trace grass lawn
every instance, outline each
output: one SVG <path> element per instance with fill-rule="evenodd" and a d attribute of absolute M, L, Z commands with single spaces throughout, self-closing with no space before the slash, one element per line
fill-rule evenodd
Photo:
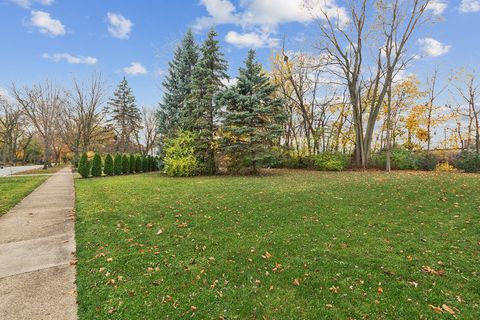
<path fill-rule="evenodd" d="M 7 212 L 35 189 L 49 177 L 38 176 L 36 177 L 8 177 L 0 178 L 0 217 Z"/>
<path fill-rule="evenodd" d="M 65 165 L 57 165 L 59 166 L 55 166 L 45 169 L 42 168 L 29 170 L 16 173 L 13 175 L 26 175 L 45 174 L 53 174 L 59 171 L 64 168 L 65 168 Z"/>
<path fill-rule="evenodd" d="M 157 174 L 83 180 L 76 180 L 77 204 L 77 278 L 80 319 L 172 319 L 187 318 L 212 319 L 374 319 L 478 319 L 480 312 L 480 175 L 417 173 L 364 173 L 360 172 L 328 173 L 301 171 L 276 171 L 274 175 L 263 177 L 228 177 L 168 178 Z"/>

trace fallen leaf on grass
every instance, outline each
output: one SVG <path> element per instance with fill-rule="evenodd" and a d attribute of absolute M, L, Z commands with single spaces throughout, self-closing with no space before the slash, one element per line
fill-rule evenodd
<path fill-rule="evenodd" d="M 383 288 L 379 287 L 377 290 L 378 294 L 379 295 L 383 294 Z"/>
<path fill-rule="evenodd" d="M 159 235 L 163 233 L 163 229 L 159 229 L 156 234 Z"/>
<path fill-rule="evenodd" d="M 267 251 L 263 256 L 262 254 L 262 258 L 266 259 L 270 259 L 272 256 L 272 254 Z"/>
<path fill-rule="evenodd" d="M 422 272 L 430 274 L 433 274 L 439 276 L 444 276 L 445 274 L 445 270 L 441 269 L 440 270 L 436 270 L 428 266 L 423 266 L 422 268 Z"/>
<path fill-rule="evenodd" d="M 326 304 L 325 307 L 328 308 L 333 308 L 333 305 L 331 304 Z"/>
<path fill-rule="evenodd" d="M 194 312 L 198 310 L 198 308 L 197 307 L 192 305 L 191 307 L 191 311 Z"/>
<path fill-rule="evenodd" d="M 293 285 L 298 286 L 300 285 L 300 281 L 298 279 L 294 279 L 292 283 Z"/>
<path fill-rule="evenodd" d="M 337 287 L 333 286 L 329 288 L 329 292 L 330 291 L 334 293 L 338 293 L 339 291 L 339 287 Z"/>
<path fill-rule="evenodd" d="M 148 228 L 153 228 L 154 225 L 151 223 L 149 223 L 145 226 Z"/>
<path fill-rule="evenodd" d="M 443 313 L 443 309 L 440 307 L 438 307 L 430 304 L 428 305 L 434 312 L 439 313 Z"/>
<path fill-rule="evenodd" d="M 183 223 L 177 224 L 176 227 L 179 228 L 187 228 L 188 226 L 189 225 L 185 222 Z"/>
<path fill-rule="evenodd" d="M 272 268 L 272 272 L 280 271 L 280 270 L 282 267 L 282 265 L 277 263 L 273 269 Z"/>
<path fill-rule="evenodd" d="M 448 306 L 449 305 L 443 304 L 442 307 L 442 309 L 449 313 L 449 314 L 454 315 L 455 315 L 455 311 Z"/>

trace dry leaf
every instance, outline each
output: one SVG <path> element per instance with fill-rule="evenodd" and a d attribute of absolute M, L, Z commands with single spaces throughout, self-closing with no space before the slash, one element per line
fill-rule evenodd
<path fill-rule="evenodd" d="M 433 274 L 439 276 L 444 276 L 445 274 L 445 270 L 439 269 L 441 270 L 436 270 L 428 266 L 423 266 L 422 268 L 422 272 L 430 274 Z"/>
<path fill-rule="evenodd" d="M 277 263 L 273 269 L 272 268 L 272 272 L 274 272 L 279 271 L 282 267 L 282 265 Z"/>
<path fill-rule="evenodd" d="M 442 309 L 449 313 L 449 314 L 454 315 L 455 315 L 455 311 L 448 306 L 449 305 L 443 304 L 442 307 Z"/>
<path fill-rule="evenodd" d="M 300 281 L 298 279 L 294 279 L 292 283 L 293 285 L 298 286 L 300 285 Z"/>
<path fill-rule="evenodd" d="M 330 291 L 334 293 L 338 293 L 339 291 L 339 287 L 337 287 L 333 286 L 329 288 L 329 292 Z"/>
<path fill-rule="evenodd" d="M 267 251 L 263 256 L 262 254 L 262 258 L 266 259 L 270 259 L 272 256 L 272 254 Z"/>
<path fill-rule="evenodd" d="M 443 309 L 440 307 L 434 306 L 430 304 L 431 305 L 428 305 L 431 309 L 437 313 L 443 313 Z"/>

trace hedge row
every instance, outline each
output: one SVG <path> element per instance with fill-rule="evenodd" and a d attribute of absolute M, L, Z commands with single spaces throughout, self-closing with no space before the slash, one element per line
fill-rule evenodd
<path fill-rule="evenodd" d="M 124 154 L 125 155 L 117 154 L 114 155 L 108 154 L 103 160 L 100 154 L 96 153 L 91 161 L 89 160 L 88 156 L 85 152 L 81 158 L 78 167 L 78 171 L 82 178 L 88 178 L 91 176 L 95 177 L 121 175 L 159 171 L 159 163 L 158 158 L 151 156 L 146 156 L 131 154 L 130 155 Z"/>
<path fill-rule="evenodd" d="M 457 154 L 440 155 L 433 152 L 415 152 L 401 148 L 393 148 L 391 156 L 391 165 L 393 170 L 410 170 L 435 171 L 458 170 L 469 173 L 480 173 L 480 155 L 474 152 L 465 152 Z M 299 169 L 311 169 L 325 171 L 340 171 L 351 167 L 351 155 L 340 153 L 323 153 L 313 156 L 293 156 L 287 153 L 277 152 L 263 165 L 267 167 Z M 372 155 L 368 167 L 383 170 L 386 168 L 386 153 L 383 151 Z"/>

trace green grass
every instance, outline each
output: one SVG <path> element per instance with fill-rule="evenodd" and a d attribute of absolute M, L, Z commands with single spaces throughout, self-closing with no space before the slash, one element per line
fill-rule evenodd
<path fill-rule="evenodd" d="M 24 171 L 13 174 L 15 175 L 29 175 L 48 174 L 53 174 L 59 171 L 64 168 L 65 168 L 65 165 L 57 165 L 59 166 L 55 166 L 45 169 L 41 168 Z"/>
<path fill-rule="evenodd" d="M 449 319 L 454 317 L 446 312 L 436 313 L 432 307 L 447 305 L 462 319 L 477 319 L 480 312 L 479 252 L 480 248 L 480 175 L 420 173 L 326 173 L 303 171 L 276 171 L 275 175 L 263 177 L 229 177 L 167 178 L 157 174 L 108 178 L 77 180 L 77 278 L 80 319 L 175 319 L 184 318 L 215 319 Z M 441 275 L 423 272 L 422 268 L 430 268 Z"/>
<path fill-rule="evenodd" d="M 42 183 L 48 178 L 46 177 L 39 176 L 35 177 L 8 177 L 0 178 L 0 217 L 7 212 L 29 194 L 34 190 Z"/>

